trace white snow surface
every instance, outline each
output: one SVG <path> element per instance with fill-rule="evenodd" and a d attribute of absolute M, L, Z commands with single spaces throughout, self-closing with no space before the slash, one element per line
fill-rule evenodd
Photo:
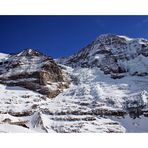
<path fill-rule="evenodd" d="M 126 131 L 126 132 L 131 133 L 148 133 L 148 126 L 147 128 L 148 124 L 148 118 L 143 116 L 139 118 L 135 118 L 135 119 L 132 118 L 128 115 L 123 118 L 121 116 L 120 118 L 118 117 L 113 117 L 110 119 L 117 121 L 121 123 L 121 125 L 125 127 Z"/>
<path fill-rule="evenodd" d="M 36 133 L 36 132 L 30 129 L 24 128 L 20 126 L 7 124 L 0 124 L 0 133 Z"/>
<path fill-rule="evenodd" d="M 9 54 L 0 53 L 0 61 L 1 61 L 8 58 L 9 56 Z"/>
<path fill-rule="evenodd" d="M 135 76 L 128 76 L 124 77 L 121 79 L 113 79 L 108 75 L 104 75 L 104 73 L 97 68 L 91 68 L 93 69 L 87 68 L 81 68 L 83 69 L 79 69 L 75 70 L 75 75 L 78 79 L 79 83 L 78 88 L 79 86 L 79 93 L 85 93 L 85 95 L 90 95 L 90 98 L 97 99 L 95 100 L 100 101 L 106 103 L 107 106 L 118 107 L 116 108 L 121 108 L 125 107 L 122 105 L 125 103 L 126 99 L 130 98 L 130 100 L 136 100 L 136 98 L 138 98 L 134 96 L 139 96 L 138 100 L 136 101 L 143 102 L 143 105 L 147 105 L 148 103 L 148 97 L 147 93 L 148 89 L 148 85 L 147 76 L 143 77 Z M 82 91 L 84 90 L 85 92 Z"/>

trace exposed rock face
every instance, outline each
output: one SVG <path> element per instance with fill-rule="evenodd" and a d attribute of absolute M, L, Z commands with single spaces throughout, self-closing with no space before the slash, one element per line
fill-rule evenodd
<path fill-rule="evenodd" d="M 100 35 L 97 39 L 87 46 L 79 51 L 78 53 L 70 57 L 65 59 L 61 59 L 60 62 L 69 65 L 73 67 L 81 67 L 85 68 L 94 67 L 99 67 L 106 74 L 111 74 L 112 79 L 113 78 L 120 78 L 124 76 L 126 74 L 142 76 L 144 75 L 148 75 L 148 41 L 144 39 L 132 39 L 125 36 L 121 36 L 109 34 L 104 34 L 106 35 Z"/>
<path fill-rule="evenodd" d="M 51 98 L 52 98 L 58 95 L 63 89 L 68 87 L 68 80 L 66 79 L 66 75 L 62 69 L 55 63 L 51 57 L 44 56 L 43 54 L 36 51 L 32 49 L 26 49 L 19 53 L 11 56 L 5 60 L 3 60 L 0 64 L 0 82 L 11 86 L 20 86 L 40 93 L 46 95 Z"/>

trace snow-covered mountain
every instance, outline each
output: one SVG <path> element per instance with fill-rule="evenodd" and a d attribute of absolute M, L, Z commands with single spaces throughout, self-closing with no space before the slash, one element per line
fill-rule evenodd
<path fill-rule="evenodd" d="M 67 133 L 76 132 L 148 132 L 148 122 L 147 118 L 148 114 L 148 51 L 148 41 L 144 39 L 133 39 L 128 37 L 109 34 L 99 36 L 94 42 L 82 49 L 78 53 L 67 58 L 60 59 L 55 62 L 51 57 L 48 57 L 32 49 L 27 49 L 17 54 L 6 56 L 0 58 L 0 127 L 0 132 L 69 132 Z"/>
<path fill-rule="evenodd" d="M 130 75 L 140 75 L 138 76 L 144 75 L 148 75 L 148 41 L 145 39 L 140 38 L 138 39 L 133 39 L 125 36 L 121 36 L 110 34 L 103 34 L 105 35 L 100 35 L 97 39 L 87 46 L 79 51 L 78 53 L 70 57 L 65 59 L 61 59 L 61 62 L 67 65 L 69 65 L 73 67 L 99 67 L 106 74 L 111 74 L 111 77 L 115 78 L 119 78 L 129 74 Z"/>
<path fill-rule="evenodd" d="M 64 73 L 59 66 L 55 63 L 51 57 L 45 56 L 42 54 L 32 49 L 26 49 L 21 52 L 17 54 L 9 56 L 8 58 L 1 59 L 0 66 L 0 82 L 4 84 L 6 84 L 10 86 L 21 86 L 28 89 L 39 92 L 40 93 L 48 96 L 49 97 L 54 97 L 60 93 L 63 89 L 68 87 L 68 80 L 66 80 L 66 73 Z"/>

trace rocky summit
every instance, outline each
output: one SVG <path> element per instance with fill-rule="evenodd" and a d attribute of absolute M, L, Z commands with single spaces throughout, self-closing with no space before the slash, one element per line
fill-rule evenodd
<path fill-rule="evenodd" d="M 68 87 L 69 83 L 67 77 L 66 79 L 66 74 L 54 61 L 51 57 L 43 55 L 43 54 L 35 50 L 31 49 L 26 49 L 21 52 L 17 54 L 11 55 L 8 57 L 0 61 L 0 83 L 5 84 L 9 86 L 20 86 L 40 93 L 49 97 L 50 98 L 52 98 L 58 95 L 63 89 Z"/>

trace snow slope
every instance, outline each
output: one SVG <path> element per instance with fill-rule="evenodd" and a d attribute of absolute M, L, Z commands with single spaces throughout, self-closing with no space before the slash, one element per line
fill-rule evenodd
<path fill-rule="evenodd" d="M 0 53 L 0 61 L 4 59 L 7 59 L 9 56 L 9 54 Z"/>
<path fill-rule="evenodd" d="M 73 70 L 76 72 L 74 73 L 75 77 L 77 77 L 79 85 L 78 86 L 80 91 L 78 93 L 82 94 L 83 95 L 88 94 L 90 98 L 93 98 L 99 101 L 106 103 L 106 105 L 119 108 L 124 108 L 127 101 L 129 102 L 132 107 L 132 101 L 137 101 L 137 105 L 142 105 L 144 106 L 148 104 L 148 80 L 147 82 L 148 76 L 141 77 L 135 76 L 128 76 L 121 79 L 113 79 L 108 75 L 104 75 L 104 73 L 100 70 L 97 68 L 83 68 L 79 69 L 79 67 L 77 70 Z"/>
<path fill-rule="evenodd" d="M 140 75 L 138 76 L 148 75 L 148 66 L 147 62 L 148 52 L 148 40 L 140 38 L 136 39 L 127 37 L 126 36 L 122 36 L 110 34 L 103 34 L 98 37 L 91 43 L 87 46 L 83 48 L 77 53 L 69 57 L 64 59 L 60 59 L 59 62 L 73 67 L 81 67 L 85 68 L 96 67 L 100 68 L 105 74 L 109 74 L 114 78 L 120 78 L 127 75 Z"/>
<path fill-rule="evenodd" d="M 29 129 L 25 128 L 24 128 L 20 126 L 7 124 L 0 124 L 0 133 L 34 133 L 36 132 Z"/>
<path fill-rule="evenodd" d="M 76 87 L 73 85 L 58 96 L 53 100 L 48 99 L 37 93 L 18 87 L 11 87 L 0 85 L 0 106 L 1 104 L 0 111 L 0 131 L 3 132 L 63 132 L 102 132 L 125 132 L 125 128 L 121 126 L 118 122 L 98 116 L 94 116 L 88 112 L 92 110 L 88 107 L 84 107 L 80 105 L 77 101 L 82 102 L 76 99 L 74 94 L 71 98 L 69 93 Z"/>
<path fill-rule="evenodd" d="M 148 89 L 147 76 L 141 77 L 135 76 L 131 76 L 125 77 L 121 79 L 113 79 L 108 75 L 104 75 L 102 71 L 97 68 L 81 68 L 73 69 L 69 67 L 63 66 L 68 72 L 71 77 L 72 83 L 68 89 L 66 89 L 55 98 L 51 100 L 46 98 L 39 94 L 19 87 L 11 87 L 0 85 L 1 96 L 0 97 L 1 103 L 0 113 L 1 111 L 0 121 L 3 125 L 5 120 L 8 122 L 6 119 L 11 119 L 10 125 L 17 123 L 24 123 L 30 129 L 37 132 L 126 132 L 125 124 L 121 125 L 119 120 L 110 119 L 110 116 L 115 116 L 120 113 L 124 115 L 125 105 L 128 105 L 125 107 L 132 107 L 136 105 L 144 106 L 148 104 L 147 93 Z M 144 130 L 136 130 L 139 132 Z M 144 129 L 147 130 L 147 125 Z"/>

